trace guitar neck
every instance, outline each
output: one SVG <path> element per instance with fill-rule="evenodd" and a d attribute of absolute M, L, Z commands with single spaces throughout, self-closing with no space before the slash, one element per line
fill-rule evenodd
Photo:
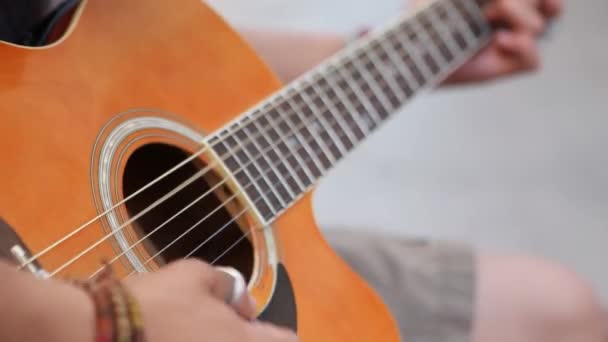
<path fill-rule="evenodd" d="M 491 36 L 492 31 L 480 8 L 486 0 L 436 0 L 409 17 L 401 18 L 383 29 L 373 32 L 275 94 L 209 138 L 209 142 L 252 201 L 260 215 L 269 223 L 311 188 L 314 183 L 417 94 L 435 85 L 482 48 Z"/>

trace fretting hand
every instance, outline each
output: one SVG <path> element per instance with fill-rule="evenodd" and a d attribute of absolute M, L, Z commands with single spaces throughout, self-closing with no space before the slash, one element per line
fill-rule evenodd
<path fill-rule="evenodd" d="M 548 22 L 556 18 L 561 12 L 563 8 L 563 0 L 492 0 L 483 9 L 488 21 L 498 29 L 496 34 L 488 46 L 468 62 L 457 70 L 446 80 L 446 84 L 460 83 L 491 80 L 500 77 L 538 69 L 541 63 L 538 47 L 538 41 L 545 31 Z"/>

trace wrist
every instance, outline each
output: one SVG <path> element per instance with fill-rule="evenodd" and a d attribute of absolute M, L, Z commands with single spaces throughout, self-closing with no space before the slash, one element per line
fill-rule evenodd
<path fill-rule="evenodd" d="M 45 341 L 70 342 L 72 341 L 77 342 L 95 341 L 95 310 L 93 302 L 85 291 L 77 287 L 62 283 L 51 290 L 43 292 L 44 299 L 44 310 L 38 310 L 38 323 L 41 329 L 39 331 L 45 332 Z"/>

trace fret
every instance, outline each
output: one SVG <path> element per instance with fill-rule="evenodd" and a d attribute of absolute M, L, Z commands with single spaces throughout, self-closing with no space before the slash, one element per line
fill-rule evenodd
<path fill-rule="evenodd" d="M 318 166 L 311 159 L 312 163 L 308 163 L 306 157 L 310 156 L 310 153 L 306 147 L 305 139 L 302 136 L 299 128 L 293 125 L 292 120 L 296 115 L 284 98 L 278 96 L 277 101 L 279 103 L 276 107 L 276 109 L 283 119 L 282 124 L 278 126 L 283 132 L 284 136 L 290 135 L 288 139 L 290 142 L 288 146 L 300 164 L 302 164 L 302 168 L 308 179 L 310 180 L 306 186 L 310 185 L 314 180 L 318 178 L 322 173 Z"/>
<path fill-rule="evenodd" d="M 224 164 L 249 198 L 256 198 L 255 209 L 267 222 L 281 213 L 306 191 L 337 162 L 421 89 L 438 80 L 452 64 L 461 63 L 464 55 L 479 49 L 490 28 L 474 0 L 439 0 L 420 11 L 412 18 L 404 20 L 354 48 L 346 50 L 340 59 L 330 62 L 272 97 L 246 116 L 208 140 L 214 142 L 213 150 L 223 157 Z"/>
<path fill-rule="evenodd" d="M 335 132 L 325 118 L 323 114 L 323 109 L 320 109 L 314 101 L 318 98 L 314 93 L 314 91 L 310 85 L 306 85 L 301 93 L 302 97 L 304 98 L 306 103 L 309 103 L 309 107 L 317 119 L 313 124 L 313 128 L 318 132 L 323 142 L 331 152 L 330 156 L 334 162 L 340 159 L 345 153 L 344 148 L 341 144 L 340 139 L 336 136 Z M 315 100 L 313 100 L 311 96 L 315 96 Z M 327 144 L 328 140 L 331 144 Z M 313 94 L 309 94 L 311 91 Z"/>
<path fill-rule="evenodd" d="M 411 58 L 416 66 L 423 76 L 424 84 L 429 80 L 435 79 L 433 73 L 422 52 L 421 51 L 421 47 L 418 41 L 418 37 L 414 31 L 412 31 L 411 27 L 407 26 L 406 29 L 403 29 L 400 31 L 395 33 L 395 37 L 400 41 L 402 46 L 407 53 L 407 56 Z M 404 41 L 403 34 L 405 34 L 408 39 Z M 416 41 L 411 40 L 416 38 Z M 402 25 L 403 28 L 406 24 Z"/>
<path fill-rule="evenodd" d="M 331 153 L 323 141 L 323 140 L 318 132 L 319 127 L 315 124 L 317 119 L 307 103 L 303 99 L 300 94 L 295 91 L 287 97 L 287 102 L 296 114 L 296 119 L 300 122 L 296 124 L 304 128 L 304 129 L 312 139 L 307 139 L 307 143 L 316 153 L 317 149 L 322 154 L 315 154 L 316 159 L 320 164 L 320 170 L 328 170 L 335 162 Z M 299 98 L 301 105 L 293 104 L 297 103 Z M 317 132 L 316 134 L 312 132 L 315 127 Z M 317 141 L 320 137 L 321 142 Z"/>
<path fill-rule="evenodd" d="M 245 125 L 245 132 L 250 136 L 254 136 L 253 142 L 262 153 L 262 158 L 260 158 L 258 162 L 265 171 L 270 179 L 272 184 L 278 192 L 283 203 L 289 203 L 295 196 L 291 190 L 291 188 L 283 177 L 280 166 L 286 169 L 285 165 L 281 165 L 276 161 L 281 161 L 276 151 L 263 134 L 260 134 L 259 127 L 254 121 L 256 119 L 253 119 Z"/>
<path fill-rule="evenodd" d="M 271 136 L 272 141 L 278 142 L 277 145 L 281 154 L 282 159 L 286 161 L 286 165 L 294 176 L 294 179 L 299 188 L 296 194 L 304 190 L 311 182 L 307 173 L 303 165 L 300 164 L 300 160 L 297 154 L 292 147 L 295 142 L 295 140 L 289 135 L 288 128 L 277 109 L 270 104 L 264 108 L 265 116 L 267 117 L 270 124 L 278 135 Z"/>
<path fill-rule="evenodd" d="M 473 0 L 465 1 L 467 0 L 460 0 L 468 10 L 471 14 L 474 19 L 476 24 L 479 28 L 481 32 L 478 37 L 482 37 L 490 32 L 490 27 L 482 9 L 482 4 L 479 2 L 483 2 L 483 0 L 479 1 Z"/>
<path fill-rule="evenodd" d="M 387 58 L 380 58 L 381 55 L 386 57 L 387 53 L 379 42 L 373 41 L 371 44 L 368 55 L 371 61 L 387 82 L 391 90 L 396 96 L 396 100 L 390 99 L 394 108 L 399 108 L 404 103 L 407 98 L 407 96 L 403 89 L 396 83 L 396 74 L 399 74 Z M 390 73 L 387 73 L 387 69 L 390 65 Z"/>
<path fill-rule="evenodd" d="M 336 67 L 329 65 L 328 76 L 325 78 L 333 89 L 336 89 L 336 94 L 340 100 L 340 102 L 344 103 L 346 111 L 345 112 L 345 121 L 349 116 L 352 120 L 351 121 L 356 125 L 357 129 L 353 130 L 355 134 L 357 141 L 361 141 L 369 132 L 369 127 L 359 119 L 360 118 L 354 114 L 359 112 L 358 108 L 355 108 L 359 105 L 353 103 L 358 100 L 355 95 L 354 99 L 348 96 L 353 93 L 349 90 L 346 94 L 343 89 L 346 89 L 344 85 L 340 86 L 338 81 L 333 81 L 331 75 L 335 75 L 339 76 L 338 70 Z M 352 127 L 349 122 L 344 122 L 350 127 Z"/>
<path fill-rule="evenodd" d="M 333 102 L 326 96 L 326 92 L 324 89 L 328 86 L 327 81 L 323 78 L 319 78 L 311 83 L 312 88 L 319 97 L 322 102 L 329 111 L 324 113 L 330 114 L 329 117 L 330 119 L 334 119 L 337 124 L 337 126 L 344 134 L 340 135 L 338 130 L 337 132 L 335 129 L 336 126 L 331 126 L 335 128 L 334 129 L 338 134 L 338 138 L 344 148 L 343 155 L 355 146 L 354 145 L 357 141 L 351 130 L 345 124 L 342 119 L 341 111 L 338 111 Z"/>
<path fill-rule="evenodd" d="M 262 148 L 267 151 L 270 160 L 276 167 L 285 184 L 287 184 L 287 189 L 293 199 L 299 194 L 302 189 L 300 185 L 294 180 L 290 180 L 285 177 L 291 173 L 290 166 L 283 157 L 285 148 L 281 149 L 279 145 L 283 143 L 275 127 L 271 125 L 264 110 L 261 110 L 261 114 L 253 121 L 256 126 L 264 130 L 267 133 L 260 135 L 261 139 L 259 141 Z"/>
<path fill-rule="evenodd" d="M 385 98 L 388 105 L 389 111 L 393 111 L 395 109 L 399 106 L 401 102 L 397 94 L 390 86 L 388 82 L 384 77 L 380 69 L 379 70 L 380 65 L 377 65 L 372 59 L 371 55 L 369 51 L 372 49 L 370 45 L 363 50 L 355 57 L 359 60 L 356 61 L 366 69 L 364 70 L 368 70 L 372 80 L 377 86 L 381 91 L 380 93 L 384 99 Z"/>
<path fill-rule="evenodd" d="M 362 93 L 362 90 L 358 82 L 354 81 L 350 74 L 346 72 L 346 68 L 337 68 L 338 72 L 342 75 L 342 81 L 348 85 L 352 89 L 353 93 L 358 99 L 363 106 L 366 111 L 357 111 L 357 113 L 364 122 L 367 127 L 368 131 L 373 131 L 377 127 L 379 122 L 381 122 L 381 118 L 376 111 L 377 110 L 374 104 L 372 104 L 366 95 Z M 379 102 L 376 100 L 376 105 L 380 106 Z"/>
<path fill-rule="evenodd" d="M 215 152 L 224 163 L 244 192 L 244 195 L 248 196 L 250 200 L 257 198 L 258 189 L 250 186 L 251 180 L 245 169 L 241 167 L 233 151 L 227 144 L 225 139 L 229 137 L 229 133 L 225 130 L 218 135 L 211 138 L 208 142 Z M 262 198 L 264 201 L 256 201 L 255 206 L 261 216 L 267 219 L 275 214 L 269 203 L 266 199 Z"/>
<path fill-rule="evenodd" d="M 470 46 L 472 47 L 476 45 L 476 38 L 468 25 L 458 11 L 451 0 L 447 0 L 439 3 L 437 3 L 437 13 L 441 21 L 449 21 L 453 26 L 450 31 L 457 46 L 463 51 Z"/>
<path fill-rule="evenodd" d="M 337 76 L 335 72 L 335 66 L 331 65 L 328 65 L 325 77 L 319 79 L 318 82 L 321 89 L 325 90 L 325 98 L 329 100 L 332 107 L 336 110 L 338 114 L 335 118 L 343 129 L 345 133 L 350 139 L 353 146 L 348 146 L 349 150 L 354 147 L 355 143 L 361 141 L 366 135 L 363 129 L 358 126 L 348 106 L 351 104 L 347 101 L 344 101 L 340 93 L 341 89 L 332 85 L 331 76 L 333 74 Z M 346 94 L 345 95 L 344 99 L 351 99 L 350 93 Z M 335 97 L 342 101 L 334 102 Z M 352 100 L 356 100 L 355 96 Z"/>
<path fill-rule="evenodd" d="M 429 22 L 430 29 L 432 34 L 437 36 L 441 44 L 439 47 L 441 52 L 450 64 L 461 52 L 455 41 L 451 31 L 456 29 L 452 27 L 451 29 L 447 26 L 453 26 L 447 17 L 440 17 L 439 13 L 443 7 L 441 7 L 442 2 L 435 2 L 427 11 L 427 18 Z"/>
<path fill-rule="evenodd" d="M 378 112 L 381 119 L 385 119 L 393 108 L 390 102 L 386 97 L 382 89 L 379 89 L 378 85 L 375 81 L 375 77 L 358 62 L 359 58 L 360 57 L 356 56 L 351 60 L 354 67 L 355 74 L 354 72 L 355 81 L 359 75 L 365 82 L 363 86 L 363 91 L 367 93 L 366 88 L 367 86 L 379 101 L 382 106 L 383 110 Z"/>
<path fill-rule="evenodd" d="M 265 187 L 258 181 L 261 175 L 261 173 L 254 163 L 250 162 L 251 160 L 242 146 L 236 138 L 234 133 L 238 128 L 238 124 L 235 124 L 228 129 L 229 135 L 228 133 L 224 139 L 224 143 L 235 156 L 239 166 L 247 175 L 249 180 L 248 184 L 241 184 L 241 187 L 243 187 L 252 200 L 256 194 L 260 194 L 263 198 L 265 203 L 269 206 L 273 214 L 277 213 L 278 209 L 272 204 L 279 201 L 276 199 L 272 199 L 266 194 L 269 188 L 267 183 Z"/>
<path fill-rule="evenodd" d="M 433 72 L 433 74 L 438 74 L 442 71 L 441 63 L 448 63 L 452 61 L 451 53 L 449 52 L 450 58 L 444 55 L 441 50 L 441 46 L 445 47 L 445 43 L 443 42 L 427 16 L 428 7 L 426 10 L 420 12 L 412 22 L 413 26 L 418 28 L 418 33 L 422 40 L 428 48 L 427 51 L 437 66 L 437 71 Z"/>
<path fill-rule="evenodd" d="M 349 60 L 344 63 L 344 67 L 342 69 L 343 74 L 347 74 L 349 79 L 356 85 L 361 98 L 371 103 L 374 110 L 369 112 L 368 115 L 373 123 L 377 124 L 382 122 L 383 118 L 388 116 L 388 110 L 385 103 L 376 94 L 370 85 L 367 78 L 363 76 L 355 65 L 353 61 Z M 364 121 L 368 119 L 364 117 Z"/>
<path fill-rule="evenodd" d="M 463 18 L 473 33 L 474 37 L 479 38 L 485 34 L 487 30 L 486 25 L 479 23 L 485 23 L 485 19 L 482 14 L 480 9 L 477 5 L 473 5 L 470 0 L 453 0 L 453 3 L 457 10 Z"/>
<path fill-rule="evenodd" d="M 391 44 L 387 44 L 396 52 L 396 57 L 399 62 L 407 72 L 404 73 L 408 79 L 412 80 L 411 84 L 416 85 L 411 88 L 418 89 L 422 87 L 426 84 L 426 79 L 421 70 L 417 65 L 415 60 L 412 58 L 410 53 L 407 49 L 403 42 L 398 36 L 398 32 L 393 30 L 386 33 L 386 40 Z"/>
<path fill-rule="evenodd" d="M 311 169 L 315 178 L 316 179 L 321 177 L 329 166 L 322 161 L 320 155 L 317 154 L 314 146 L 319 146 L 315 139 L 314 135 L 311 134 L 306 122 L 302 120 L 299 108 L 293 106 L 291 100 L 293 93 L 288 93 L 284 100 L 283 106 L 285 111 L 294 113 L 294 115 L 290 115 L 288 122 L 292 131 L 296 131 L 306 155 L 310 156 L 310 158 L 314 165 Z"/>
<path fill-rule="evenodd" d="M 244 130 L 243 123 L 242 121 L 240 127 L 233 129 L 232 137 L 234 136 L 239 148 L 243 150 L 248 160 L 248 164 L 252 166 L 256 173 L 252 179 L 252 183 L 256 183 L 259 190 L 263 192 L 263 196 L 270 205 L 275 213 L 280 211 L 285 208 L 285 204 L 278 194 L 278 191 L 268 177 L 266 169 L 261 167 L 260 162 L 263 158 L 262 154 L 248 137 Z M 243 143 L 244 141 L 248 143 Z"/>
<path fill-rule="evenodd" d="M 420 23 L 420 16 L 416 16 L 404 25 L 404 30 L 412 47 L 414 54 L 414 58 L 417 54 L 422 61 L 422 65 L 426 67 L 429 75 L 429 79 L 434 79 L 441 69 L 439 64 L 441 59 L 437 57 L 436 52 L 429 36 Z"/>
<path fill-rule="evenodd" d="M 397 55 L 391 44 L 387 44 L 387 40 L 381 38 L 377 43 L 381 48 L 380 52 L 377 56 L 383 64 L 389 66 L 395 83 L 403 95 L 402 104 L 414 94 L 414 90 L 411 85 L 416 83 L 416 82 L 411 73 L 402 63 L 400 59 Z"/>
<path fill-rule="evenodd" d="M 244 136 L 252 142 L 249 146 L 250 151 L 250 155 L 254 155 L 255 160 L 262 172 L 267 182 L 273 190 L 284 209 L 293 198 L 293 195 L 289 193 L 288 187 L 278 171 L 274 164 L 269 158 L 266 152 L 258 142 L 260 133 L 250 117 L 246 117 L 244 121 L 241 123 Z"/>

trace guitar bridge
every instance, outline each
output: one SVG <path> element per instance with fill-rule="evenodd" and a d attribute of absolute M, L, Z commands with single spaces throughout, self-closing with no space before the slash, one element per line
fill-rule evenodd
<path fill-rule="evenodd" d="M 31 253 L 27 247 L 14 230 L 0 217 L 0 258 L 6 259 L 18 265 L 25 265 L 24 269 L 30 272 L 39 278 L 48 278 L 48 273 L 43 269 L 39 263 L 35 261 L 27 263 L 31 256 Z"/>

